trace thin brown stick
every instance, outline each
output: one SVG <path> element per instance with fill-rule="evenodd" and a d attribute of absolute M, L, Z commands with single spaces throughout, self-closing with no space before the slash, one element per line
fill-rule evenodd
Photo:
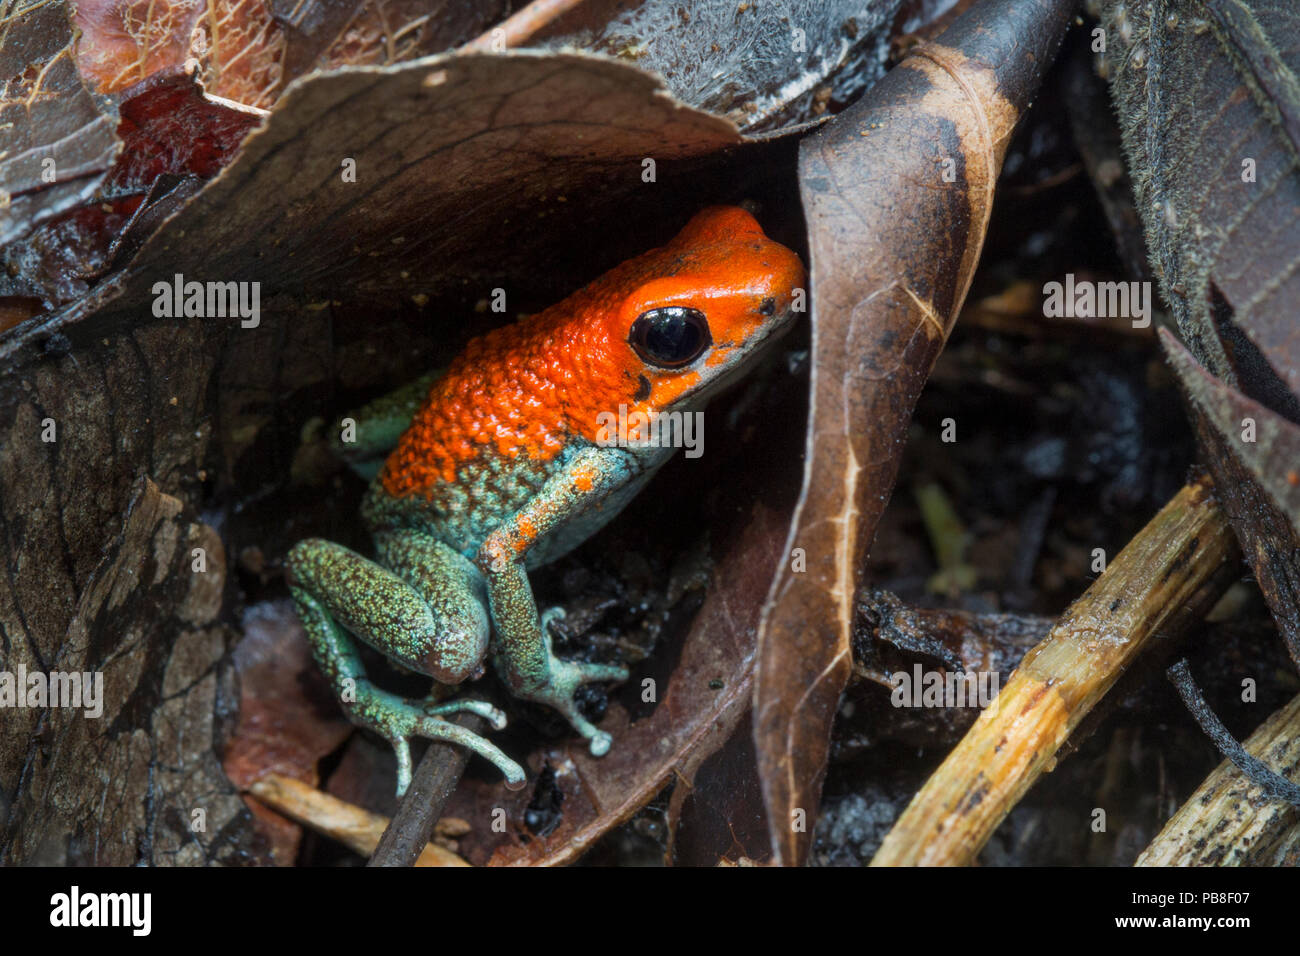
<path fill-rule="evenodd" d="M 368 856 L 376 849 L 381 835 L 389 825 L 388 819 L 318 790 L 299 780 L 272 773 L 261 778 L 248 787 L 248 792 L 272 809 L 345 845 L 362 856 Z M 415 866 L 466 866 L 470 865 L 456 854 L 435 844 L 426 843 L 414 862 Z"/>
<path fill-rule="evenodd" d="M 1207 865 L 1294 866 L 1300 864 L 1300 809 L 1265 797 L 1260 786 L 1252 782 L 1227 759 L 1218 766 L 1170 820 L 1136 861 L 1136 866 L 1203 866 Z M 1296 698 L 1268 718 L 1245 743 L 1246 751 L 1266 763 L 1271 769 L 1294 782 L 1300 782 L 1300 697 Z"/>
<path fill-rule="evenodd" d="M 503 44 L 505 48 L 516 48 L 527 44 L 533 36 L 561 16 L 580 6 L 585 0 L 535 0 L 499 24 L 461 47 L 460 52 L 492 52 Z"/>
<path fill-rule="evenodd" d="M 427 843 L 447 801 L 458 784 L 468 762 L 470 754 L 465 748 L 433 740 L 429 745 L 414 774 L 407 792 L 369 861 L 367 866 L 412 866 Z M 458 716 L 454 722 L 481 735 L 488 725 L 481 717 L 466 713 Z"/>
<path fill-rule="evenodd" d="M 1058 751 L 1078 725 L 1161 628 L 1236 552 L 1236 541 L 1206 479 L 1186 485 L 1111 562 L 1100 578 L 1072 605 L 1042 643 L 1030 651 L 999 694 L 912 801 L 884 841 L 871 865 L 962 865 L 971 863 L 999 824 L 1041 774 L 1053 768 Z"/>

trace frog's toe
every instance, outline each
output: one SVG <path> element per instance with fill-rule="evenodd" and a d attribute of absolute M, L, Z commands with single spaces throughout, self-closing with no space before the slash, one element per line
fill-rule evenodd
<path fill-rule="evenodd" d="M 566 612 L 564 608 L 560 606 L 554 606 L 541 612 L 540 617 L 540 623 L 543 634 L 549 633 L 549 626 L 552 621 L 561 620 L 566 617 Z"/>
<path fill-rule="evenodd" d="M 556 705 L 567 714 L 572 710 L 577 710 L 572 700 L 574 694 L 582 685 L 598 682 L 622 682 L 628 679 L 629 673 L 626 667 L 620 665 L 602 664 L 552 659 L 550 688 L 557 701 Z"/>
<path fill-rule="evenodd" d="M 388 737 L 389 742 L 393 748 L 397 759 L 397 780 L 396 795 L 400 798 L 404 796 L 409 788 L 412 774 L 412 766 L 409 743 L 406 737 Z"/>
<path fill-rule="evenodd" d="M 608 681 L 625 681 L 629 676 L 626 668 L 618 665 L 596 664 L 582 662 L 553 660 L 550 692 L 541 698 L 559 711 L 580 734 L 589 741 L 588 748 L 592 756 L 600 757 L 609 752 L 612 744 L 612 735 L 600 730 L 584 717 L 574 699 L 574 695 L 580 686 L 588 683 Z"/>
<path fill-rule="evenodd" d="M 574 729 L 589 741 L 589 752 L 594 756 L 604 756 L 609 750 L 612 743 L 612 738 L 610 734 L 597 728 L 583 716 L 578 707 L 569 699 L 554 703 L 556 708 L 569 722 Z"/>
<path fill-rule="evenodd" d="M 602 682 L 606 681 L 623 682 L 629 678 L 629 671 L 625 666 L 617 665 L 578 663 L 577 666 L 581 674 L 580 683 Z"/>
<path fill-rule="evenodd" d="M 527 778 L 523 771 L 516 765 L 515 769 L 517 772 L 513 774 L 506 774 L 503 780 L 503 784 L 509 791 L 518 791 L 524 789 L 527 784 Z"/>
<path fill-rule="evenodd" d="M 438 715 L 459 712 L 475 713 L 487 720 L 498 729 L 505 726 L 505 714 L 483 701 L 461 700 L 439 703 L 428 701 L 410 701 L 385 692 L 368 689 L 351 709 L 350 715 L 354 721 L 377 732 L 392 744 L 397 760 L 397 796 L 406 795 L 412 776 L 412 762 L 409 743 L 411 736 L 443 741 L 463 747 L 485 758 L 501 771 L 509 788 L 518 790 L 527 781 L 520 766 L 487 740 L 469 729 L 443 719 Z"/>
<path fill-rule="evenodd" d="M 489 722 L 494 730 L 503 730 L 507 725 L 507 719 L 505 713 L 485 701 L 471 700 L 457 700 L 449 702 L 440 702 L 429 700 L 425 702 L 424 713 L 431 716 L 462 712 L 468 712 L 476 714 Z"/>
<path fill-rule="evenodd" d="M 602 731 L 598 731 L 590 738 L 589 745 L 589 752 L 596 757 L 603 757 L 608 753 L 612 745 L 612 737 L 608 732 Z"/>
<path fill-rule="evenodd" d="M 503 775 L 505 784 L 511 790 L 519 790 L 526 784 L 526 776 L 521 767 L 485 738 L 457 724 L 446 721 L 436 716 L 422 715 L 414 730 L 415 734 L 428 739 L 444 741 L 461 746 L 481 756 L 497 767 Z M 479 712 L 473 708 L 463 707 L 459 709 Z M 497 712 L 503 723 L 505 717 Z M 482 703 L 471 701 L 463 703 L 478 704 Z"/>

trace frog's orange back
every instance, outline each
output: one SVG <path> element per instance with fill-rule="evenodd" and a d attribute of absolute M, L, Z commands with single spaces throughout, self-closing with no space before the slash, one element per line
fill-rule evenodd
<path fill-rule="evenodd" d="M 525 320 L 475 338 L 436 383 L 384 466 L 379 479 L 388 496 L 437 498 L 437 488 L 463 481 L 462 469 L 469 464 L 495 458 L 496 468 L 514 461 L 530 472 L 559 455 L 574 440 L 594 441 L 602 412 L 664 410 L 689 397 L 739 349 L 789 311 L 793 290 L 803 283 L 804 269 L 793 252 L 767 238 L 751 214 L 737 207 L 710 207 L 697 214 L 670 243 L 625 262 L 559 303 Z M 698 309 L 707 315 L 712 348 L 694 367 L 665 369 L 646 362 L 627 341 L 636 318 L 652 308 L 678 305 Z"/>

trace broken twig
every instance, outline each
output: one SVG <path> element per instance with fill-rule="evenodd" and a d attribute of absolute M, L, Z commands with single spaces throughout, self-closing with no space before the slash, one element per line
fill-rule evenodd
<path fill-rule="evenodd" d="M 1206 479 L 1187 484 L 1114 559 L 1099 579 L 1068 610 L 1043 642 L 1028 653 L 1003 690 L 915 797 L 886 838 L 871 865 L 962 865 L 971 863 L 1001 821 L 1040 776 L 1054 766 L 1057 752 L 1073 731 L 1153 637 L 1236 552 L 1236 541 Z"/>
<path fill-rule="evenodd" d="M 343 844 L 362 856 L 369 856 L 378 844 L 381 835 L 389 825 L 388 819 L 318 790 L 303 782 L 280 774 L 270 773 L 248 786 L 248 792 L 270 808 Z M 469 866 L 459 855 L 437 845 L 426 842 L 414 861 L 414 866 Z"/>
<path fill-rule="evenodd" d="M 1294 866 L 1300 864 L 1300 809 L 1266 797 L 1262 788 L 1225 759 L 1189 798 L 1136 861 L 1136 866 L 1187 866 L 1210 865 Z M 1246 741 L 1245 750 L 1256 758 L 1266 758 L 1270 767 L 1292 781 L 1300 781 L 1300 695 L 1268 718 Z"/>
<path fill-rule="evenodd" d="M 427 845 L 447 800 L 455 789 L 468 762 L 469 754 L 464 748 L 433 740 L 429 745 L 414 774 L 408 791 L 370 858 L 367 866 L 413 866 L 423 847 Z M 486 721 L 472 714 L 462 714 L 453 722 L 476 733 L 483 733 L 487 727 Z"/>

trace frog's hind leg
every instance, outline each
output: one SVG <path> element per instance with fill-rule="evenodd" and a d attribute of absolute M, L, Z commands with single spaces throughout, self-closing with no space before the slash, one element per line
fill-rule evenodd
<path fill-rule="evenodd" d="M 408 700 L 375 687 L 368 678 L 354 642 L 344 628 L 398 662 L 448 683 L 456 683 L 478 667 L 487 639 L 487 623 L 480 606 L 477 620 L 467 601 L 449 601 L 441 608 L 431 608 L 421 593 L 396 574 L 342 546 L 312 538 L 295 546 L 287 556 L 290 588 L 316 660 L 353 721 L 376 731 L 391 743 L 398 759 L 398 795 L 404 794 L 411 779 L 410 736 L 443 740 L 466 747 L 496 765 L 506 777 L 506 785 L 514 790 L 525 784 L 524 770 L 492 744 L 471 731 L 442 719 L 440 715 L 460 711 L 476 712 L 501 729 L 505 715 L 481 701 L 430 702 Z M 433 556 L 435 567 L 443 555 L 436 551 Z M 438 613 L 454 605 L 454 614 Z"/>

